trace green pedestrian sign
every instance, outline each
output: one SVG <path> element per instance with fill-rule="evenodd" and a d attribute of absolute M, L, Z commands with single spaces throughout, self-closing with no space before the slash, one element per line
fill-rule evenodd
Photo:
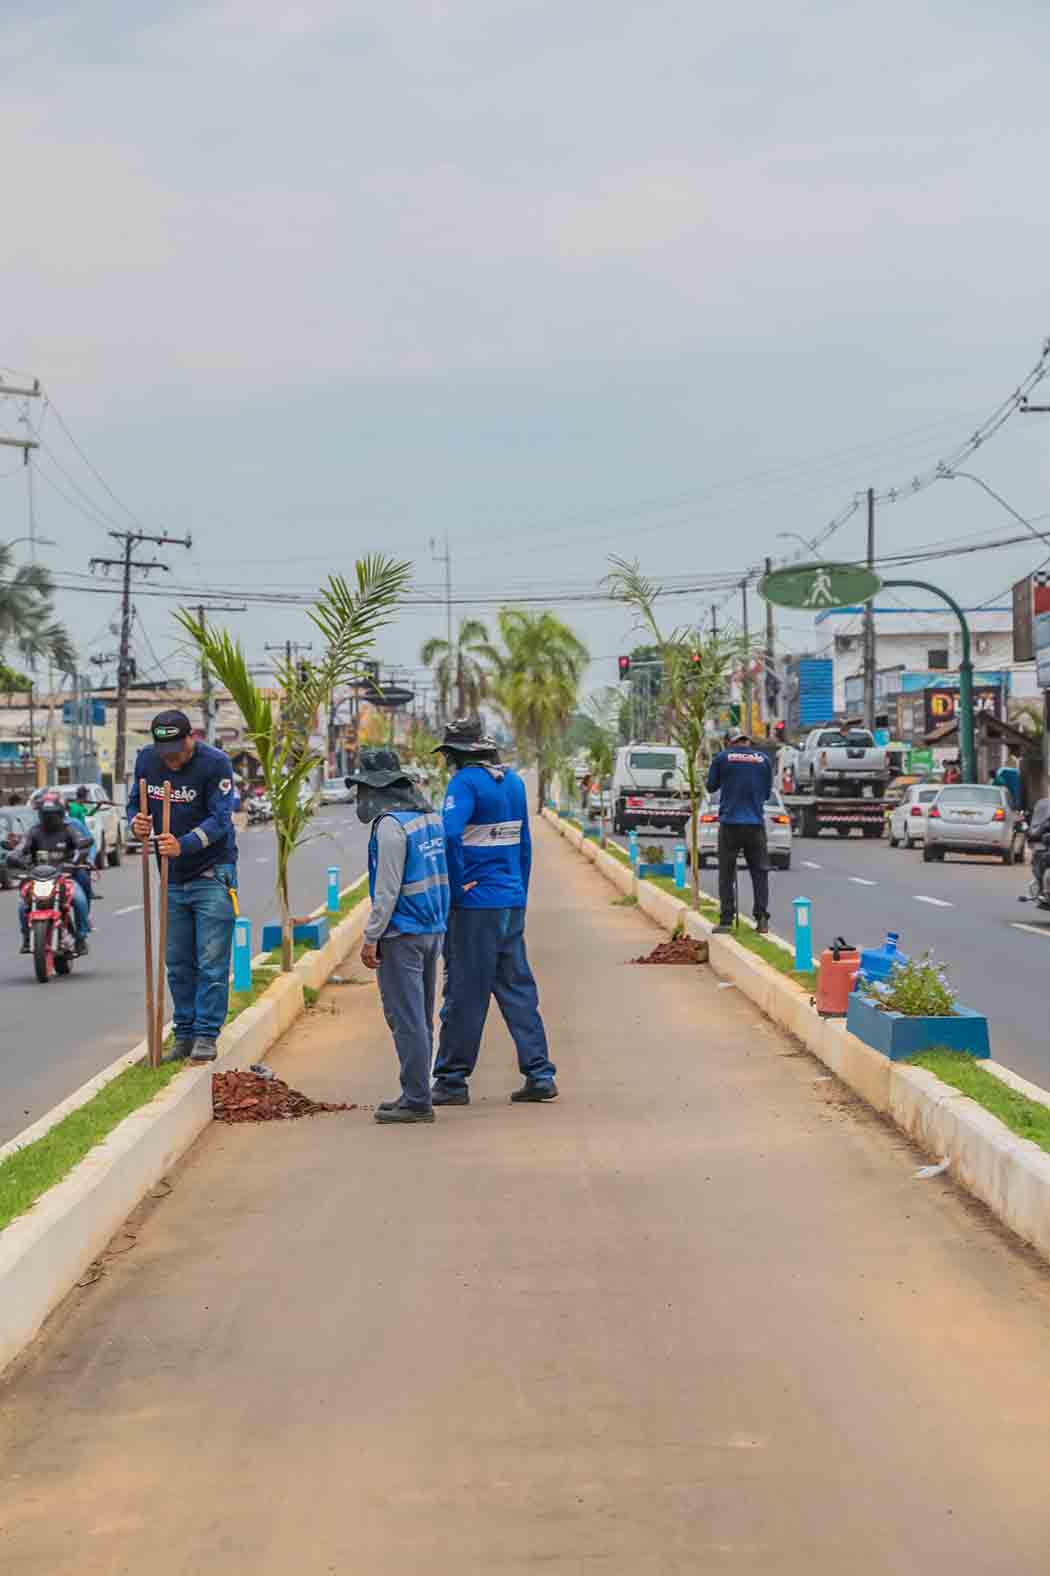
<path fill-rule="evenodd" d="M 792 566 L 772 571 L 761 580 L 758 587 L 759 595 L 776 605 L 819 612 L 870 601 L 879 591 L 882 583 L 878 575 L 863 565 L 828 562 L 819 562 Z"/>

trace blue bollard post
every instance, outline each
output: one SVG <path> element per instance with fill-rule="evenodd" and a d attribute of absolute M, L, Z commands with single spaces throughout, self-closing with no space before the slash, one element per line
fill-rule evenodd
<path fill-rule="evenodd" d="M 639 852 L 638 839 L 636 830 L 632 829 L 628 835 L 628 847 L 631 865 L 633 869 L 637 872 L 639 857 Z"/>
<path fill-rule="evenodd" d="M 676 888 L 684 889 L 686 885 L 686 848 L 684 844 L 677 844 L 674 849 L 674 879 Z"/>
<path fill-rule="evenodd" d="M 340 871 L 338 866 L 330 866 L 327 871 L 327 910 L 330 914 L 338 912 L 340 904 Z"/>
<path fill-rule="evenodd" d="M 795 949 L 795 968 L 799 973 L 813 969 L 813 955 L 811 921 L 811 900 L 804 897 L 794 899 Z"/>
<path fill-rule="evenodd" d="M 251 988 L 251 921 L 245 918 L 239 917 L 235 921 L 235 928 L 233 950 L 233 985 L 236 992 L 248 992 Z"/>

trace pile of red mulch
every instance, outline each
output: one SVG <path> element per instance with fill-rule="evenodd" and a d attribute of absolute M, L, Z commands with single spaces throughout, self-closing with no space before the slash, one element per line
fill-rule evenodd
<path fill-rule="evenodd" d="M 336 1104 L 314 1101 L 279 1079 L 266 1079 L 254 1073 L 235 1069 L 229 1072 L 212 1075 L 214 1119 L 228 1123 L 286 1120 L 324 1113 L 357 1109 L 354 1104 Z"/>
<path fill-rule="evenodd" d="M 680 936 L 658 944 L 649 955 L 635 958 L 630 961 L 639 964 L 699 964 L 707 961 L 707 948 L 705 943 L 684 936 Z"/>

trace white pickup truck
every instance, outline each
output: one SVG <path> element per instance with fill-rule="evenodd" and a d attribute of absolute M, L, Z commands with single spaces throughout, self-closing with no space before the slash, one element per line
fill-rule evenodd
<path fill-rule="evenodd" d="M 826 726 L 812 731 L 802 745 L 797 761 L 797 792 L 819 795 L 835 792 L 845 796 L 861 796 L 869 786 L 875 798 L 883 798 L 889 778 L 887 749 L 876 744 L 872 734 L 863 728 Z"/>

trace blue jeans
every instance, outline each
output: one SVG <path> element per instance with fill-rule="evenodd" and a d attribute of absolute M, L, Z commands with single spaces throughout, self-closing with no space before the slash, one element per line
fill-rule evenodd
<path fill-rule="evenodd" d="M 75 929 L 78 939 L 84 939 L 90 930 L 88 899 L 79 881 L 74 876 L 73 885 L 73 906 Z M 24 902 L 20 900 L 19 909 L 19 919 L 23 942 L 29 941 L 28 919 L 29 910 Z"/>
<path fill-rule="evenodd" d="M 428 1110 L 431 1106 L 430 1074 L 433 1042 L 433 1017 L 436 988 L 436 971 L 443 938 L 440 933 L 383 935 L 379 947 L 378 982 L 385 1016 L 392 1033 L 400 1063 L 402 1103 L 415 1109 Z"/>
<path fill-rule="evenodd" d="M 228 1013 L 230 961 L 235 917 L 230 891 L 236 881 L 236 865 L 224 864 L 213 867 L 206 876 L 180 884 L 170 883 L 168 892 L 166 966 L 174 1010 L 174 1031 L 177 1039 L 188 1039 L 196 1036 L 214 1040 L 222 1030 Z"/>
<path fill-rule="evenodd" d="M 495 997 L 516 1048 L 520 1072 L 531 1083 L 553 1082 L 556 1070 L 549 1058 L 545 1029 L 539 1012 L 537 987 L 527 958 L 524 936 L 525 909 L 462 908 L 451 911 L 445 946 L 445 977 L 438 1053 L 434 1068 L 435 1082 L 449 1088 L 463 1088 L 476 1066 L 491 996 Z"/>

